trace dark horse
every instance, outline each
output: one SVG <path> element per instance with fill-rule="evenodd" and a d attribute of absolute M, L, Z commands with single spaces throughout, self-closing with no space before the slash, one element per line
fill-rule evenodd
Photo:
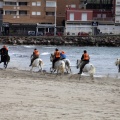
<path fill-rule="evenodd" d="M 4 62 L 4 67 L 6 70 L 9 60 L 10 62 L 10 56 L 8 55 L 1 55 L 1 62 L 0 63 Z M 1 53 L 0 52 L 0 54 L 1 54 Z"/>

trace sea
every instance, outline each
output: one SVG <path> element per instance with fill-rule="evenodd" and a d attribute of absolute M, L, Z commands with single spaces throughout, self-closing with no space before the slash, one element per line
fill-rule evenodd
<path fill-rule="evenodd" d="M 115 63 L 116 59 L 120 57 L 120 48 L 118 47 L 94 47 L 88 46 L 84 47 L 78 46 L 55 46 L 37 45 L 7 45 L 8 49 L 9 49 L 10 61 L 7 68 L 12 69 L 24 70 L 28 71 L 30 70 L 30 66 L 29 68 L 31 54 L 33 53 L 34 48 L 36 48 L 39 50 L 40 54 L 40 58 L 43 60 L 44 64 L 43 70 L 47 71 L 45 72 L 50 72 L 50 68 L 52 65 L 52 63 L 50 61 L 50 54 L 55 52 L 54 51 L 57 47 L 60 51 L 61 50 L 65 51 L 66 54 L 71 63 L 71 66 L 72 74 L 77 74 L 79 71 L 80 70 L 76 68 L 76 63 L 77 59 L 81 59 L 81 57 L 83 53 L 84 50 L 88 50 L 87 51 L 90 56 L 90 63 L 91 63 L 95 66 L 96 70 L 95 76 L 99 77 L 108 75 L 111 76 L 116 76 L 118 73 L 118 69 L 116 65 L 115 67 Z M 0 66 L 0 68 L 3 68 L 3 63 L 1 63 Z M 37 71 L 38 68 L 34 68 L 34 71 Z M 1 49 L 3 45 L 0 45 L 0 47 Z"/>

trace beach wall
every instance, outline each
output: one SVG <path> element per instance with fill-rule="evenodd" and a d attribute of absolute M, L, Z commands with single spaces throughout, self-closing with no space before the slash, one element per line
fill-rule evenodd
<path fill-rule="evenodd" d="M 2 44 L 19 45 L 60 45 L 69 46 L 67 45 L 72 46 L 108 46 L 119 47 L 120 45 L 120 36 L 115 36 L 109 35 L 111 36 L 91 36 L 87 37 L 73 36 L 1 36 L 0 39 L 0 43 Z"/>

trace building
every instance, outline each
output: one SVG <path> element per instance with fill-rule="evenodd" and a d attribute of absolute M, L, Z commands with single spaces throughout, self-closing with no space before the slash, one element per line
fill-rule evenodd
<path fill-rule="evenodd" d="M 65 24 L 66 28 L 66 35 L 78 35 L 79 32 L 82 33 L 84 32 L 89 33 L 91 32 L 92 34 L 91 25 L 91 24 L 93 20 L 93 11 L 91 10 L 77 10 L 72 8 L 71 10 L 71 8 L 67 8 L 66 17 L 67 17 L 66 20 L 66 26 Z"/>
<path fill-rule="evenodd" d="M 53 32 L 55 27 L 55 16 L 56 0 L 34 0 L 34 2 L 30 0 L 3 0 L 3 31 L 5 35 L 9 34 L 10 35 L 27 35 L 28 31 L 35 31 L 39 32 L 39 31 L 44 33 L 49 32 Z"/>
<path fill-rule="evenodd" d="M 118 20 L 120 20 L 118 12 L 119 12 L 120 6 L 120 0 L 86 0 L 81 0 L 80 7 L 79 9 L 74 9 L 69 6 L 66 11 L 66 22 L 65 26 L 66 36 L 67 34 L 72 35 L 78 35 L 79 31 L 81 34 L 81 32 L 88 33 L 93 35 L 102 34 L 120 34 L 120 27 L 118 23 Z M 90 14 L 91 16 L 93 18 L 90 18 Z M 116 22 L 117 19 L 117 24 Z"/>
<path fill-rule="evenodd" d="M 67 1 L 63 0 L 3 0 L 3 23 L 2 30 L 5 35 L 27 35 L 28 31 L 36 31 L 36 34 L 40 32 L 44 33 L 45 35 L 48 34 L 56 34 L 57 30 L 59 33 L 59 31 L 64 32 L 65 14 L 66 5 L 71 5 L 74 7 L 78 8 L 79 6 L 80 0 L 71 0 Z"/>
<path fill-rule="evenodd" d="M 80 32 L 86 32 L 95 35 L 99 33 L 114 33 L 118 34 L 119 29 L 120 13 L 119 15 L 120 4 L 120 0 L 0 0 L 0 9 L 1 13 L 0 16 L 1 20 L 0 22 L 1 32 L 5 35 L 28 35 L 28 30 L 30 34 L 31 33 L 35 33 L 35 35 L 55 35 L 59 32 L 64 33 L 66 34 L 70 32 L 70 35 L 77 35 L 79 31 Z M 80 16 L 78 17 L 75 16 Z"/>
<path fill-rule="evenodd" d="M 115 3 L 115 23 L 116 25 L 120 25 L 120 0 L 116 0 Z"/>

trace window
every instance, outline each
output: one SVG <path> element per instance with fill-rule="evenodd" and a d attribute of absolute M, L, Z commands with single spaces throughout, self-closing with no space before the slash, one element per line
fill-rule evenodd
<path fill-rule="evenodd" d="M 27 2 L 19 2 L 19 6 L 27 6 Z"/>
<path fill-rule="evenodd" d="M 41 6 L 41 2 L 37 2 L 37 6 Z"/>
<path fill-rule="evenodd" d="M 74 13 L 70 13 L 70 19 L 71 21 L 74 20 Z"/>
<path fill-rule="evenodd" d="M 15 5 L 16 5 L 16 2 L 6 2 L 3 4 L 8 5 L 12 5 L 10 6 Z"/>
<path fill-rule="evenodd" d="M 75 4 L 71 4 L 71 8 L 76 8 L 76 5 Z"/>
<path fill-rule="evenodd" d="M 46 12 L 46 15 L 50 16 L 54 16 L 54 12 Z"/>
<path fill-rule="evenodd" d="M 41 15 L 41 12 L 32 12 L 32 15 Z"/>
<path fill-rule="evenodd" d="M 82 19 L 80 20 L 84 21 L 87 21 L 87 13 L 82 13 Z"/>
<path fill-rule="evenodd" d="M 32 12 L 32 15 L 36 15 L 36 12 Z"/>
<path fill-rule="evenodd" d="M 5 14 L 8 15 L 16 15 L 17 12 L 15 11 L 5 11 Z"/>
<path fill-rule="evenodd" d="M 32 2 L 32 6 L 36 6 L 36 2 Z"/>
<path fill-rule="evenodd" d="M 32 2 L 32 6 L 41 6 L 41 2 Z"/>
<path fill-rule="evenodd" d="M 41 15 L 41 12 L 37 12 L 37 15 Z"/>
<path fill-rule="evenodd" d="M 27 15 L 27 11 L 19 11 L 19 15 Z"/>
<path fill-rule="evenodd" d="M 46 7 L 56 7 L 56 1 L 46 1 Z"/>

